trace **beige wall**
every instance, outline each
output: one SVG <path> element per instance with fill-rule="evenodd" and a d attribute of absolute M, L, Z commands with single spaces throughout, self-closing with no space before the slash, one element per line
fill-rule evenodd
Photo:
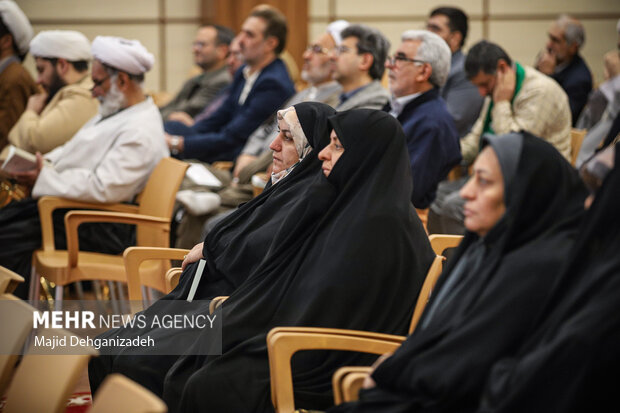
<path fill-rule="evenodd" d="M 470 16 L 470 31 L 465 49 L 484 38 L 502 45 L 512 58 L 522 63 L 532 65 L 537 52 L 544 46 L 549 23 L 560 13 L 570 13 L 581 19 L 586 31 L 586 43 L 581 51 L 590 68 L 597 83 L 603 80 L 602 55 L 617 46 L 616 22 L 620 17 L 620 1 L 616 0 L 472 0 L 452 1 Z M 382 31 L 394 45 L 399 43 L 400 33 L 408 29 L 423 28 L 426 17 L 433 8 L 451 3 L 439 0 L 383 0 L 310 0 L 309 9 L 310 22 L 309 27 L 309 38 L 313 39 L 323 30 L 328 22 L 341 18 L 357 23 L 365 23 Z"/>
<path fill-rule="evenodd" d="M 146 75 L 146 86 L 148 90 L 177 92 L 192 68 L 190 45 L 200 20 L 201 0 L 16 0 L 33 23 L 35 31 L 55 28 L 79 30 L 92 40 L 97 34 L 112 35 L 138 39 L 156 56 L 156 66 Z M 615 26 L 620 14 L 620 1 L 614 0 L 463 0 L 456 3 L 470 15 L 470 31 L 466 48 L 483 37 L 501 44 L 513 58 L 525 64 L 532 64 L 536 54 L 544 45 L 549 22 L 560 12 L 573 13 L 583 21 L 586 31 L 586 43 L 582 51 L 598 83 L 602 80 L 602 57 L 605 52 L 616 47 L 617 40 Z M 309 0 L 308 36 L 312 39 L 323 30 L 328 22 L 340 18 L 371 25 L 385 33 L 393 45 L 398 43 L 401 31 L 413 28 L 422 28 L 429 10 L 448 2 L 436 0 Z M 27 60 L 27 67 L 34 73 L 34 65 L 30 56 Z"/>

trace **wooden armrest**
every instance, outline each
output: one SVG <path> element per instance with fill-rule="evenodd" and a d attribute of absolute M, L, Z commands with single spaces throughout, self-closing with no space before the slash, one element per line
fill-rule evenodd
<path fill-rule="evenodd" d="M 346 366 L 338 369 L 332 376 L 332 385 L 334 397 L 334 404 L 337 405 L 345 402 L 357 400 L 357 395 L 365 377 L 369 375 L 372 371 L 372 367 L 366 366 Z M 361 378 L 362 383 L 358 383 Z"/>
<path fill-rule="evenodd" d="M 182 273 L 182 268 L 180 267 L 173 267 L 168 270 L 165 276 L 166 287 L 168 292 L 171 292 L 178 285 L 180 277 Z"/>
<path fill-rule="evenodd" d="M 54 244 L 54 238 L 52 214 L 55 209 L 66 208 L 73 208 L 103 210 L 131 213 L 138 213 L 138 206 L 118 203 L 109 203 L 109 204 L 85 202 L 53 196 L 44 196 L 39 199 L 38 205 L 42 234 L 42 247 L 44 251 L 50 251 L 55 249 Z"/>
<path fill-rule="evenodd" d="M 234 164 L 233 163 L 232 161 L 217 161 L 212 164 L 212 166 L 215 168 L 221 170 L 230 170 L 232 169 Z"/>
<path fill-rule="evenodd" d="M 213 314 L 216 309 L 222 305 L 224 301 L 225 301 L 230 297 L 228 296 L 217 296 L 212 299 L 209 305 L 209 310 L 210 314 Z"/>
<path fill-rule="evenodd" d="M 163 260 L 183 260 L 185 255 L 190 251 L 186 249 L 180 249 L 157 247 L 129 247 L 124 251 L 123 255 L 127 277 L 128 296 L 130 301 L 135 301 L 139 302 L 142 300 L 141 283 L 139 273 L 139 267 L 143 261 L 156 259 Z"/>
<path fill-rule="evenodd" d="M 458 247 L 464 236 L 461 235 L 433 234 L 429 236 L 429 240 L 434 251 L 436 255 L 442 255 L 446 249 Z"/>
<path fill-rule="evenodd" d="M 101 222 L 116 223 L 120 223 L 151 226 L 160 229 L 165 232 L 169 232 L 170 228 L 170 218 L 155 217 L 146 215 L 117 212 L 97 211 L 77 211 L 69 211 L 65 216 L 65 224 L 67 247 L 69 262 L 69 267 L 75 267 L 77 264 L 77 260 L 79 249 L 79 244 L 77 228 L 83 223 Z"/>
<path fill-rule="evenodd" d="M 307 350 L 335 350 L 352 351 L 376 354 L 382 354 L 394 352 L 405 339 L 405 337 L 379 333 L 340 329 L 303 327 L 278 327 L 271 330 L 267 336 L 267 344 L 270 368 L 272 401 L 277 413 L 290 413 L 295 410 L 294 405 L 291 363 L 291 358 L 296 351 Z"/>
<path fill-rule="evenodd" d="M 0 265 L 0 294 L 9 293 L 13 293 L 13 292 L 19 284 L 24 282 L 24 278 L 18 274 Z"/>

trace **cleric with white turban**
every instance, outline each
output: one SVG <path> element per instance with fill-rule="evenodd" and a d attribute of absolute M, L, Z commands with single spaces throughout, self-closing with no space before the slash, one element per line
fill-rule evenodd
<path fill-rule="evenodd" d="M 93 57 L 108 66 L 126 73 L 133 75 L 140 75 L 150 70 L 154 63 L 154 58 L 138 40 L 129 40 L 117 37 L 103 36 L 97 36 L 93 41 L 91 49 Z"/>
<path fill-rule="evenodd" d="M 82 33 L 76 31 L 62 30 L 52 30 L 48 31 L 42 31 L 35 36 L 30 43 L 30 52 L 33 56 L 50 59 L 55 58 L 61 58 L 71 62 L 88 61 L 91 59 L 90 42 Z"/>
<path fill-rule="evenodd" d="M 33 29 L 28 19 L 16 3 L 11 0 L 0 0 L 0 17 L 10 32 L 20 55 L 25 55 L 28 51 L 30 41 L 33 36 Z"/>

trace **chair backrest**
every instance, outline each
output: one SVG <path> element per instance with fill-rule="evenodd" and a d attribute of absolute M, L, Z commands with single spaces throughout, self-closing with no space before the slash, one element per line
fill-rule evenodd
<path fill-rule="evenodd" d="M 571 131 L 571 163 L 574 167 L 576 164 L 577 158 L 584 139 L 587 133 L 587 130 L 583 130 L 572 128 Z"/>
<path fill-rule="evenodd" d="M 24 278 L 18 274 L 0 265 L 0 294 L 8 293 L 12 293 L 14 291 L 18 284 L 24 282 Z"/>
<path fill-rule="evenodd" d="M 119 374 L 113 374 L 108 376 L 102 384 L 97 396 L 89 413 L 116 413 L 121 412 L 144 413 L 163 413 L 167 412 L 167 406 L 161 399 L 147 389 L 128 378 Z"/>
<path fill-rule="evenodd" d="M 429 240 L 432 248 L 436 255 L 444 255 L 445 250 L 450 248 L 454 248 L 458 246 L 463 238 L 462 235 L 433 234 L 429 236 Z"/>
<path fill-rule="evenodd" d="M 443 263 L 445 259 L 443 256 L 437 255 L 433 261 L 428 271 L 421 290 L 418 296 L 414 310 L 408 333 L 411 334 L 417 325 L 431 294 L 434 287 L 442 271 Z"/>
<path fill-rule="evenodd" d="M 32 329 L 34 307 L 10 294 L 2 294 L 0 298 L 2 302 L 0 309 L 0 325 L 2 329 L 0 335 L 0 395 L 4 395 L 10 382 L 23 345 L 28 335 Z"/>
<path fill-rule="evenodd" d="M 139 214 L 147 215 L 166 218 L 171 218 L 177 190 L 180 186 L 186 171 L 189 166 L 187 163 L 171 158 L 163 158 L 155 168 L 151 174 L 144 189 L 140 195 Z M 169 234 L 163 234 L 161 230 L 144 226 L 138 226 L 136 233 L 138 246 L 148 246 L 169 247 Z"/>
<path fill-rule="evenodd" d="M 85 370 L 90 357 L 97 354 L 96 350 L 86 347 L 79 350 L 82 354 L 68 354 L 74 349 L 66 348 L 45 349 L 49 354 L 26 354 L 19 365 L 6 395 L 5 413 L 21 413 L 26 412 L 49 413 L 63 413 L 66 408 L 67 401 L 73 390 L 78 380 Z M 61 340 L 64 336 L 69 343 L 73 334 L 65 330 L 46 329 L 46 337 L 56 336 Z M 40 348 L 35 351 L 40 353 Z"/>

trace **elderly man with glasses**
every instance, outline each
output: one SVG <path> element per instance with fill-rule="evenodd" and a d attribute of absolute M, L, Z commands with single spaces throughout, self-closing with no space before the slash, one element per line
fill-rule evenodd
<path fill-rule="evenodd" d="M 411 30 L 402 33 L 401 42 L 394 55 L 387 58 L 385 65 L 389 70 L 389 82 L 392 95 L 388 109 L 390 113 L 400 121 L 406 136 L 413 182 L 412 202 L 417 209 L 427 209 L 435 197 L 438 183 L 446 177 L 451 168 L 461 161 L 459 138 L 453 119 L 447 109 L 445 101 L 439 96 L 439 89 L 445 84 L 450 68 L 451 53 L 446 43 L 437 35 L 427 31 Z"/>

